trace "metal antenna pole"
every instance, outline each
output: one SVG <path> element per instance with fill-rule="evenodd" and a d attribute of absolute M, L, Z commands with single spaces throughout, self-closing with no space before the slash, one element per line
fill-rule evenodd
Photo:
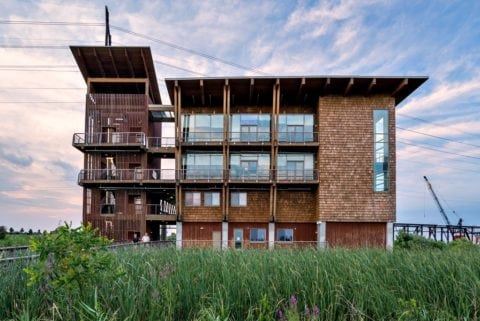
<path fill-rule="evenodd" d="M 105 6 L 105 28 L 106 26 L 105 33 L 105 46 L 111 46 L 111 37 L 109 23 L 109 13 L 108 8 L 109 7 Z"/>

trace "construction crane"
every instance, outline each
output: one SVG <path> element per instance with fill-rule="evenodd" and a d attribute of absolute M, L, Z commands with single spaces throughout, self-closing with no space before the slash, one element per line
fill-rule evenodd
<path fill-rule="evenodd" d="M 460 218 L 456 228 L 454 228 L 449 219 L 436 194 L 431 184 L 426 176 L 422 176 L 426 182 L 427 186 L 431 193 L 447 225 L 447 227 L 452 235 L 453 239 L 454 239 L 465 236 L 469 238 L 468 234 L 464 234 L 462 230 L 463 230 L 462 225 L 463 220 L 464 219 Z"/>

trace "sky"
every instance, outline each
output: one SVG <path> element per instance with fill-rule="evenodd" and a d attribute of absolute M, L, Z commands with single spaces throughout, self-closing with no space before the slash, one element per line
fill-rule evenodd
<path fill-rule="evenodd" d="M 76 225 L 81 222 L 82 190 L 75 181 L 83 163 L 83 155 L 71 145 L 73 132 L 83 132 L 85 84 L 69 50 L 68 45 L 104 45 L 104 6 L 109 5 L 112 45 L 151 46 L 163 101 L 168 102 L 163 78 L 207 76 L 240 76 L 265 74 L 272 75 L 428 76 L 429 80 L 397 107 L 397 222 L 444 224 L 443 220 L 423 180 L 424 174 L 429 178 L 452 222 L 462 217 L 464 225 L 480 225 L 480 0 L 405 1 L 401 0 L 291 1 L 172 1 L 0 0 L 0 225 L 16 228 L 49 230 L 66 220 Z M 44 22 L 65 22 L 53 25 Z M 245 67 L 235 67 L 225 61 Z"/>

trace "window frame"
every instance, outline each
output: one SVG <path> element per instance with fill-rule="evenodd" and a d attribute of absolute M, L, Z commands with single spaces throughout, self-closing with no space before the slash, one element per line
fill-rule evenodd
<path fill-rule="evenodd" d="M 277 229 L 276 240 L 279 242 L 289 243 L 293 243 L 294 241 L 294 229 L 292 228 L 279 228 Z M 291 239 L 289 240 L 281 240 L 280 237 L 280 231 L 291 231 Z"/>
<path fill-rule="evenodd" d="M 201 192 L 193 192 L 187 191 L 185 192 L 185 196 L 184 203 L 185 207 L 196 207 L 201 206 Z M 190 194 L 192 195 L 191 197 L 192 203 L 187 203 L 187 201 L 189 197 L 186 195 Z M 198 195 L 198 204 L 195 203 L 196 198 L 195 195 Z"/>
<path fill-rule="evenodd" d="M 266 242 L 267 239 L 266 228 L 250 228 L 249 239 L 250 243 L 262 243 Z M 256 231 L 257 239 L 253 240 L 252 239 L 252 231 Z M 262 231 L 263 233 L 263 240 L 258 239 L 259 233 L 257 232 Z"/>
<path fill-rule="evenodd" d="M 204 192 L 204 201 L 203 203 L 205 207 L 220 207 L 221 203 L 220 198 L 220 192 Z M 214 194 L 217 195 L 218 204 L 214 204 L 213 200 L 214 200 L 213 196 Z M 207 199 L 210 199 L 210 204 L 207 204 Z M 209 197 L 206 196 L 209 195 Z"/>
<path fill-rule="evenodd" d="M 233 207 L 247 207 L 248 205 L 248 197 L 247 192 L 231 192 L 230 199 L 230 206 Z M 245 194 L 243 195 L 245 195 L 245 199 L 244 197 L 245 202 L 246 203 L 242 204 L 241 199 L 241 195 Z M 234 200 L 234 196 L 235 194 L 239 196 L 237 196 L 238 203 L 235 204 Z"/>
<path fill-rule="evenodd" d="M 373 191 L 376 193 L 381 193 L 390 192 L 390 166 L 389 143 L 389 109 L 375 109 L 373 112 Z M 382 120 L 381 128 L 377 125 L 380 120 Z M 383 157 L 383 161 L 378 161 L 379 157 Z"/>

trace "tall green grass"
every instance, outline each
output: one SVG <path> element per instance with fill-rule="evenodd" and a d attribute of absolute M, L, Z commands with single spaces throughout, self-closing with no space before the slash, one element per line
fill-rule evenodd
<path fill-rule="evenodd" d="M 280 309 L 292 294 L 297 296 L 299 311 L 306 305 L 319 307 L 319 320 L 476 320 L 480 318 L 480 256 L 478 251 L 402 251 L 388 252 L 372 250 L 327 250 L 234 251 L 155 249 L 141 249 L 119 250 L 115 252 L 115 265 L 122 267 L 125 273 L 113 282 L 97 285 L 98 307 L 113 320 L 189 320 L 204 319 L 205 311 L 210 311 L 221 320 L 256 320 L 262 298 L 265 294 L 273 311 Z M 77 293 L 67 295 L 61 292 L 45 294 L 52 289 L 26 288 L 27 281 L 22 269 L 26 262 L 0 267 L 0 320 L 17 319 L 27 312 L 36 317 L 29 320 L 74 320 L 78 317 L 80 302 L 93 306 L 94 288 L 88 297 L 82 297 Z"/>

